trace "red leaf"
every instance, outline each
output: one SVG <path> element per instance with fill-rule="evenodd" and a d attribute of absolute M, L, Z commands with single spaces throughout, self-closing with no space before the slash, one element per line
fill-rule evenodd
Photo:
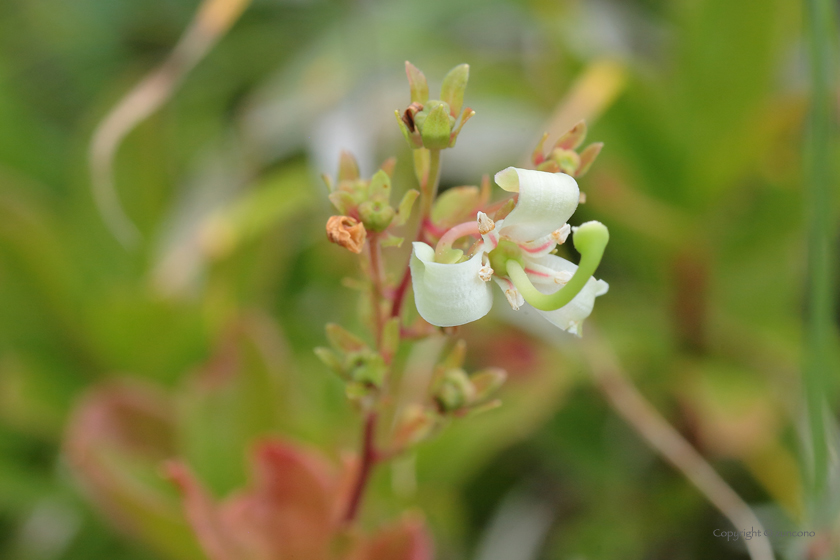
<path fill-rule="evenodd" d="M 431 539 L 426 530 L 424 522 L 420 518 L 413 516 L 406 516 L 402 521 L 381 531 L 368 542 L 358 560 L 433 560 L 433 548 Z"/>
<path fill-rule="evenodd" d="M 250 557 L 243 554 L 242 546 L 238 545 L 235 536 L 230 533 L 230 527 L 223 521 L 213 500 L 197 480 L 187 466 L 178 461 L 170 461 L 165 466 L 165 472 L 170 479 L 177 484 L 184 497 L 184 506 L 187 518 L 203 549 L 211 560 L 244 560 Z"/>

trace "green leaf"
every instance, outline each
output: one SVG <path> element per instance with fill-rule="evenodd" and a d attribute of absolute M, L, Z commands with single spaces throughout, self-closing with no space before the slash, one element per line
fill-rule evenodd
<path fill-rule="evenodd" d="M 408 61 L 405 62 L 405 67 L 410 87 L 411 95 L 411 102 L 415 102 L 425 104 L 429 98 L 429 93 L 427 81 L 423 73 Z"/>
<path fill-rule="evenodd" d="M 412 189 L 405 193 L 399 204 L 396 216 L 393 223 L 398 226 L 401 226 L 406 224 L 410 217 L 411 211 L 414 203 L 419 196 L 419 191 Z"/>
<path fill-rule="evenodd" d="M 476 213 L 481 201 L 481 193 L 478 187 L 472 186 L 461 186 L 448 189 L 441 194 L 434 203 L 431 215 L 432 221 L 440 227 L 450 227 L 476 218 Z"/>
<path fill-rule="evenodd" d="M 455 117 L 460 113 L 463 103 L 464 95 L 468 80 L 469 74 L 469 64 L 461 64 L 448 72 L 443 81 L 441 92 L 441 100 L 449 104 L 451 116 Z"/>

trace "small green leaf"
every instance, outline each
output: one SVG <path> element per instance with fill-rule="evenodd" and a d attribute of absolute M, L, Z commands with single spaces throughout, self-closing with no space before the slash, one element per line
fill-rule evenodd
<path fill-rule="evenodd" d="M 402 237 L 395 236 L 391 234 L 386 232 L 382 236 L 380 240 L 380 246 L 384 248 L 391 247 L 400 247 L 405 239 Z"/>
<path fill-rule="evenodd" d="M 560 137 L 554 147 L 567 150 L 574 150 L 583 143 L 587 133 L 587 126 L 585 121 L 581 120 L 570 130 Z"/>
<path fill-rule="evenodd" d="M 535 165 L 539 165 L 545 160 L 545 156 L 544 145 L 550 133 L 545 132 L 532 153 L 532 161 Z"/>
<path fill-rule="evenodd" d="M 461 64 L 448 72 L 443 81 L 441 92 L 441 100 L 449 104 L 451 116 L 455 117 L 460 113 L 469 76 L 469 64 Z"/>
<path fill-rule="evenodd" d="M 338 179 L 338 182 L 358 180 L 360 176 L 359 171 L 358 164 L 354 156 L 350 153 L 346 151 L 342 151 L 340 155 Z"/>
<path fill-rule="evenodd" d="M 580 154 L 580 164 L 575 176 L 580 177 L 587 173 L 590 168 L 599 154 L 603 147 L 603 142 L 599 142 L 588 145 Z"/>
<path fill-rule="evenodd" d="M 416 189 L 411 189 L 405 193 L 399 204 L 396 217 L 393 223 L 398 226 L 405 225 L 410 217 L 411 212 L 413 205 L 420 193 Z"/>
<path fill-rule="evenodd" d="M 463 365 L 466 354 L 467 345 L 465 340 L 460 339 L 454 344 L 452 349 L 446 357 L 441 363 L 440 366 L 446 369 L 459 368 Z"/>
<path fill-rule="evenodd" d="M 337 374 L 343 376 L 343 367 L 340 359 L 334 351 L 328 348 L 322 347 L 316 347 L 314 350 L 315 355 L 330 369 Z"/>
<path fill-rule="evenodd" d="M 390 157 L 381 164 L 380 169 L 386 173 L 389 178 L 393 178 L 394 171 L 397 161 L 397 157 Z"/>
<path fill-rule="evenodd" d="M 473 374 L 470 378 L 476 391 L 476 401 L 482 401 L 488 398 L 502 386 L 507 378 L 507 374 L 502 368 L 488 368 Z"/>
<path fill-rule="evenodd" d="M 450 142 L 449 147 L 454 147 L 461 130 L 466 122 L 476 114 L 474 110 L 467 108 L 464 112 L 458 125 L 455 129 L 450 136 Z"/>
<path fill-rule="evenodd" d="M 377 199 L 386 201 L 390 200 L 391 190 L 391 183 L 389 175 L 383 170 L 378 170 L 372 177 L 368 189 L 368 195 L 370 199 Z"/>
<path fill-rule="evenodd" d="M 434 203 L 431 215 L 432 222 L 441 227 L 450 227 L 471 220 L 475 219 L 477 210 L 481 202 L 481 194 L 479 188 L 474 186 L 461 186 L 448 189 L 441 194 Z"/>
<path fill-rule="evenodd" d="M 423 104 L 429 99 L 429 93 L 427 81 L 423 73 L 408 61 L 406 61 L 405 66 L 411 92 L 411 101 Z"/>
<path fill-rule="evenodd" d="M 361 339 L 337 324 L 329 323 L 326 327 L 327 338 L 334 349 L 345 353 L 348 352 L 359 351 L 368 348 L 367 344 Z"/>

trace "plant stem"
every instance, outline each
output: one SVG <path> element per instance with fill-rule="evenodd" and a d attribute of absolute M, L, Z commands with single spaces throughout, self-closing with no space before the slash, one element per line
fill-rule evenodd
<path fill-rule="evenodd" d="M 372 310 L 374 315 L 375 335 L 376 345 L 380 346 L 384 324 L 384 319 L 381 305 L 383 298 L 383 274 L 381 254 L 381 248 L 378 234 L 373 233 L 368 237 L 368 242 L 370 257 L 370 275 L 373 288 L 372 299 Z"/>
<path fill-rule="evenodd" d="M 439 189 L 441 164 L 440 157 L 440 150 L 430 150 L 428 171 L 424 175 L 420 186 L 421 198 L 420 206 L 421 210 L 418 229 L 415 240 L 419 242 L 425 241 L 425 234 L 426 226 L 430 221 L 432 205 Z M 394 295 L 391 312 L 392 318 L 400 315 L 404 298 L 410 281 L 410 269 L 407 263 L 401 281 Z"/>
<path fill-rule="evenodd" d="M 774 560 L 769 538 L 763 535 L 764 530 L 761 523 L 752 510 L 703 457 L 641 394 L 623 372 L 610 346 L 599 338 L 594 329 L 590 326 L 583 349 L 598 387 L 614 410 L 657 452 L 677 469 L 729 520 L 738 531 L 754 529 L 763 533 L 760 538 L 745 540 L 745 544 L 752 560 Z"/>
<path fill-rule="evenodd" d="M 421 194 L 422 198 L 421 211 L 421 230 L 426 219 L 430 218 L 432 205 L 436 197 L 439 185 L 441 165 L 440 167 L 440 160 L 441 150 L 429 150 L 429 166 L 428 171 L 421 186 Z"/>
<path fill-rule="evenodd" d="M 805 16 L 808 33 L 811 86 L 811 104 L 805 155 L 805 173 L 808 183 L 806 191 L 806 218 L 810 227 L 808 235 L 808 264 L 807 309 L 805 323 L 803 377 L 805 403 L 807 408 L 812 462 L 808 482 L 813 497 L 822 496 L 827 481 L 828 457 L 827 436 L 825 427 L 826 403 L 831 388 L 832 336 L 835 330 L 832 317 L 834 310 L 832 256 L 832 242 L 835 232 L 832 195 L 834 176 L 832 165 L 834 131 L 833 94 L 836 43 L 834 37 L 836 15 L 832 0 L 805 0 Z"/>
<path fill-rule="evenodd" d="M 350 494 L 348 505 L 343 518 L 345 524 L 352 524 L 358 515 L 360 508 L 373 468 L 379 459 L 375 444 L 375 435 L 378 416 L 376 410 L 369 410 L 365 419 L 362 439 L 360 463 L 357 477 Z"/>

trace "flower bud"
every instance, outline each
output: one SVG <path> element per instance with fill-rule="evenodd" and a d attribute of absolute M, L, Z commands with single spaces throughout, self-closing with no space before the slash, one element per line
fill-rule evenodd
<path fill-rule="evenodd" d="M 348 216 L 333 216 L 328 219 L 326 227 L 327 236 L 330 241 L 347 249 L 356 254 L 361 253 L 366 239 L 365 225 Z"/>
<path fill-rule="evenodd" d="M 475 397 L 475 389 L 465 371 L 459 368 L 446 370 L 435 392 L 435 400 L 442 413 L 454 412 L 466 407 L 474 401 Z"/>
<path fill-rule="evenodd" d="M 551 157 L 557 164 L 560 171 L 574 177 L 580 165 L 580 157 L 574 150 L 557 148 L 558 149 L 553 150 Z"/>
<path fill-rule="evenodd" d="M 366 229 L 376 232 L 380 232 L 385 230 L 389 226 L 395 215 L 394 209 L 386 202 L 378 200 L 368 200 L 360 205 L 358 209 L 359 214 Z"/>
<path fill-rule="evenodd" d="M 358 351 L 348 352 L 345 358 L 344 368 L 348 378 L 353 382 L 369 387 L 380 387 L 387 371 L 387 367 L 382 357 L 376 352 L 370 349 L 364 349 Z"/>
<path fill-rule="evenodd" d="M 420 133 L 425 148 L 439 150 L 449 147 L 450 141 L 450 136 L 455 120 L 450 114 L 450 109 L 448 104 L 444 102 L 435 100 L 431 100 L 424 106 L 423 110 L 414 115 L 414 122 L 416 128 Z"/>

